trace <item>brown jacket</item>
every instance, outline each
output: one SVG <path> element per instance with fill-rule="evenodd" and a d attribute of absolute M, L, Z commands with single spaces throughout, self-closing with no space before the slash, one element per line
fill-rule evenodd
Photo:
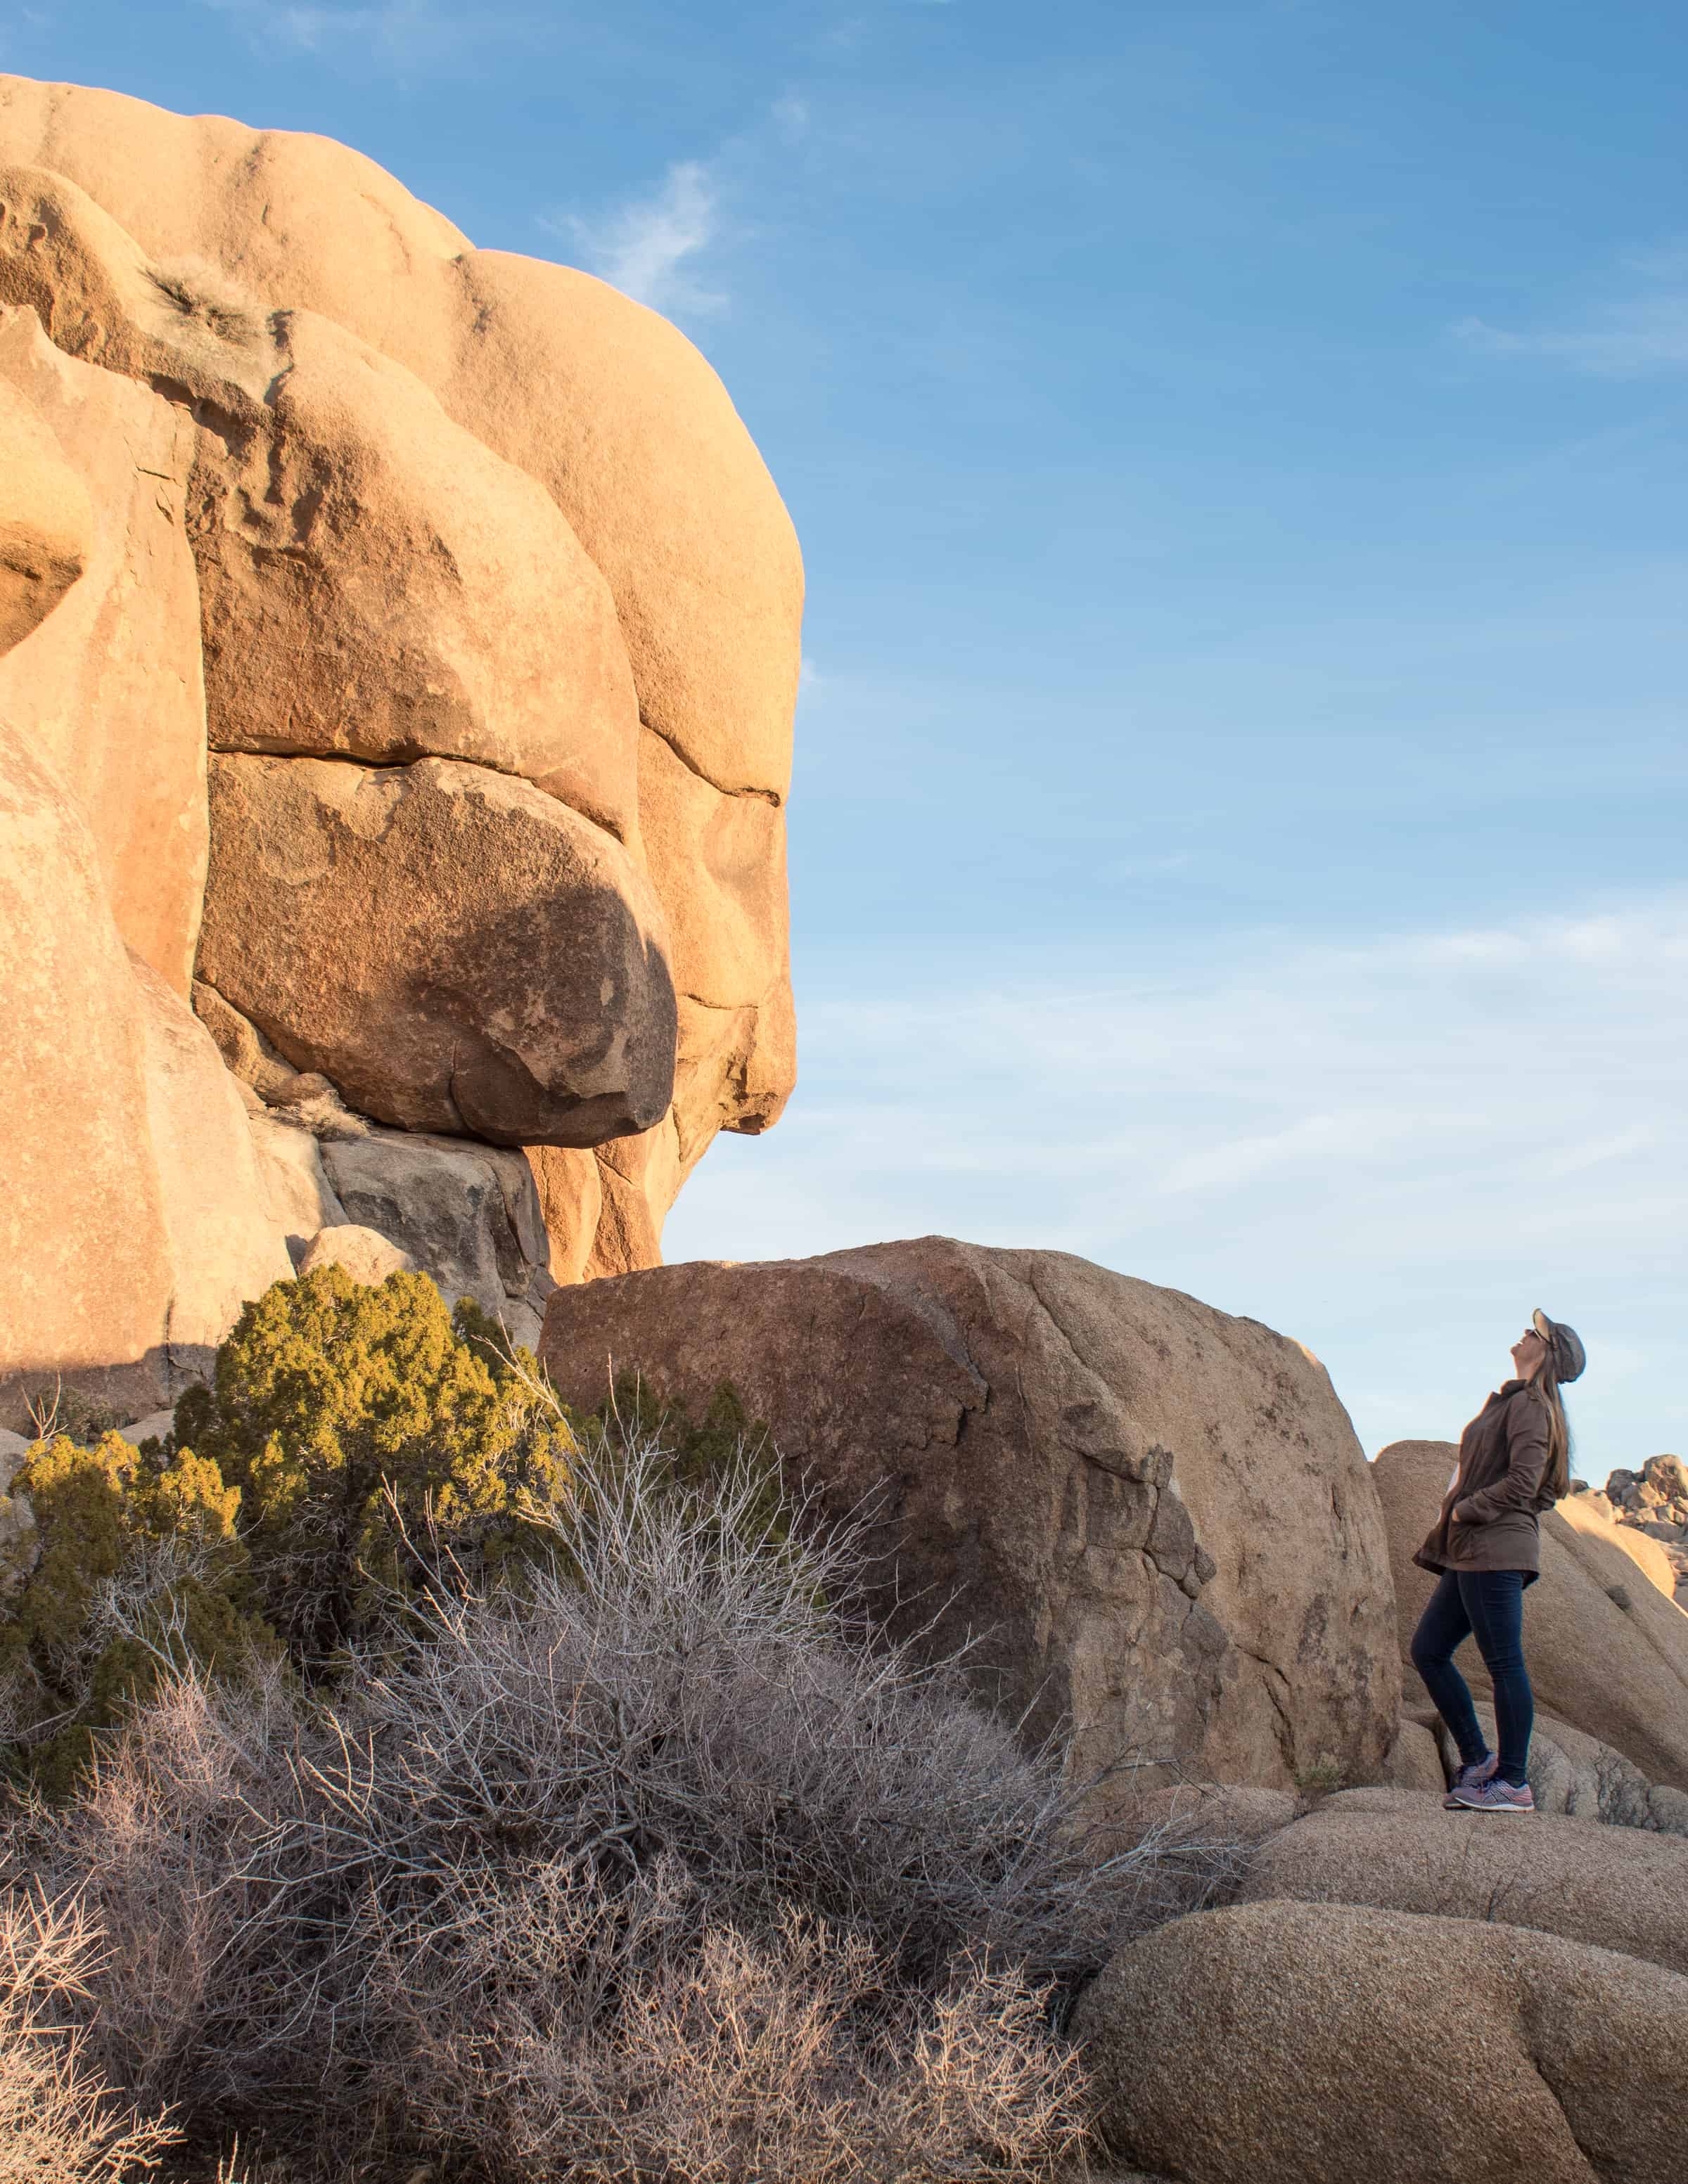
<path fill-rule="evenodd" d="M 1513 1379 L 1492 1395 L 1461 1436 L 1457 1475 L 1444 1501 L 1437 1523 L 1412 1559 L 1420 1566 L 1435 1571 L 1523 1570 L 1529 1581 L 1540 1570 L 1539 1515 L 1556 1500 L 1544 1485 L 1549 1455 L 1549 1421 L 1545 1401 L 1532 1384 Z"/>

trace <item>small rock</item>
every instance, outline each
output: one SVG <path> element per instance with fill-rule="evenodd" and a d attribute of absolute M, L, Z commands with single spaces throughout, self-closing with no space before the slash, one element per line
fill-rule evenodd
<path fill-rule="evenodd" d="M 416 1260 L 375 1229 L 347 1223 L 322 1229 L 306 1249 L 299 1265 L 301 1278 L 329 1263 L 339 1266 L 357 1282 L 377 1286 L 393 1273 L 418 1272 Z"/>
<path fill-rule="evenodd" d="M 137 1447 L 148 1439 L 162 1440 L 174 1429 L 174 1411 L 167 1408 L 157 1411 L 119 1429 L 122 1437 Z"/>
<path fill-rule="evenodd" d="M 1688 1468 L 1676 1454 L 1657 1454 L 1648 1459 L 1643 1468 L 1644 1479 L 1668 1501 L 1688 1502 Z"/>

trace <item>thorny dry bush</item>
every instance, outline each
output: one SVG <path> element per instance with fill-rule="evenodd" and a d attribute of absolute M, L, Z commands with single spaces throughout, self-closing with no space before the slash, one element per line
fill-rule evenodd
<path fill-rule="evenodd" d="M 745 1456 L 703 1481 L 678 1485 L 657 1440 L 588 1450 L 551 1517 L 555 1552 L 501 1590 L 442 1585 L 404 1605 L 404 1630 L 358 1654 L 333 1702 L 310 1702 L 283 1668 L 261 1668 L 243 1685 L 174 1675 L 109 1744 L 84 1797 L 61 1811 L 34 1805 L 11 1828 L 10 1860 L 81 1894 L 108 1938 L 87 2025 L 91 2054 L 132 2101 L 166 2104 L 200 2134 L 236 2127 L 282 2145 L 370 2143 L 449 2153 L 484 2179 L 643 2184 L 889 2184 L 1046 2176 L 1077 2148 L 1086 2120 L 1082 2076 L 1059 2036 L 1067 1999 L 1122 1936 L 1191 1905 L 1225 1864 L 1221 1849 L 1165 1836 L 1100 1857 L 1054 1747 L 1031 1754 L 963 1693 L 955 1663 L 933 1667 L 874 1633 L 859 1603 L 863 1526 L 819 1532 L 809 1511 L 769 1513 L 766 1471 Z"/>
<path fill-rule="evenodd" d="M 137 2166 L 147 2166 L 173 2136 L 157 2121 L 145 2121 L 124 2110 L 85 2057 L 83 2035 L 64 2014 L 77 1997 L 86 1998 L 96 1942 L 84 1913 L 75 1903 L 55 1904 L 18 1890 L 0 1903 L 0 2184 L 117 2184 Z"/>

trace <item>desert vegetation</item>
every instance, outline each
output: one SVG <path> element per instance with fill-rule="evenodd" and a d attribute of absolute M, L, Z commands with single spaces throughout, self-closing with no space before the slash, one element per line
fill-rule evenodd
<path fill-rule="evenodd" d="M 412 1275 L 365 1290 L 331 1267 L 259 1299 L 161 1442 L 40 1440 L 18 1482 L 37 1513 L 35 1548 L 19 1550 L 4 1628 L 10 1786 L 3 1836 L 7 2052 L 0 2176 L 122 2177 L 160 2157 L 209 2176 L 235 2137 L 258 2154 L 254 2178 L 440 2174 L 478 2180 L 956 2180 L 1052 2176 L 1082 2150 L 1088 2116 L 1083 2072 L 1062 2036 L 1070 2001 L 1118 1941 L 1210 1892 L 1223 1852 L 1165 1836 L 1100 1844 L 1056 1743 L 1032 1752 L 965 1694 L 958 1664 L 883 1639 L 864 1609 L 864 1521 L 822 1522 L 725 1392 L 699 1425 L 633 1387 L 595 1418 L 567 1413 L 526 1355 Z"/>

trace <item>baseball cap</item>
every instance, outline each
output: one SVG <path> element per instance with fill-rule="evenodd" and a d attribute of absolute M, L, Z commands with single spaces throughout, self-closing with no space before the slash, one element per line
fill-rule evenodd
<path fill-rule="evenodd" d="M 1532 1313 L 1532 1325 L 1548 1346 L 1553 1362 L 1555 1378 L 1561 1383 L 1573 1382 L 1581 1375 L 1586 1365 L 1586 1354 L 1584 1345 L 1575 1331 L 1567 1324 L 1555 1322 L 1539 1307 Z"/>

